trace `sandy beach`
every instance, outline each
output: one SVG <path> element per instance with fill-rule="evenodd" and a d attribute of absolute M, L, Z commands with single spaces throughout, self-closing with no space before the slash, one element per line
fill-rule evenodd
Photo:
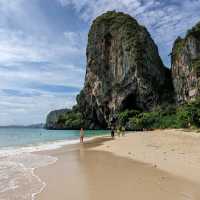
<path fill-rule="evenodd" d="M 107 142 L 103 145 L 93 149 L 98 150 L 111 152 L 119 156 L 121 156 L 152 165 L 158 168 L 178 176 L 200 183 L 200 134 L 196 132 L 187 130 L 157 130 L 150 132 L 139 132 L 135 134 L 130 134 L 125 137 L 117 138 L 115 141 Z"/>
<path fill-rule="evenodd" d="M 180 200 L 190 199 L 195 200 L 200 200 L 200 194 L 199 188 L 200 184 L 200 137 L 195 133 L 178 130 L 157 130 L 150 132 L 144 132 L 130 133 L 123 137 L 112 140 L 108 137 L 104 137 L 95 139 L 91 142 L 81 145 L 69 145 L 57 150 L 41 152 L 43 154 L 47 154 L 58 158 L 58 161 L 54 164 L 43 168 L 37 169 L 35 173 L 46 183 L 46 188 L 34 199 L 41 200 L 53 200 L 57 199 L 62 200 L 66 199 L 73 200 L 88 200 L 113 199 L 117 200 L 126 199 L 138 199 L 143 200 L 147 199 L 152 200 L 160 199 L 169 200 L 173 199 Z"/>

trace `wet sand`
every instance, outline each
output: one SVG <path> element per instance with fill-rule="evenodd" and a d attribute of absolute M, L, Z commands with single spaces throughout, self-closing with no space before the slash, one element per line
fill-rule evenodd
<path fill-rule="evenodd" d="M 45 188 L 35 199 L 40 200 L 104 200 L 130 200 L 136 199 L 139 200 L 190 200 L 199 200 L 200 198 L 199 184 L 197 183 L 161 170 L 151 164 L 147 164 L 129 159 L 107 151 L 108 147 L 113 143 L 119 143 L 119 140 L 113 141 L 107 138 L 101 138 L 83 145 L 70 145 L 57 150 L 44 152 L 42 153 L 57 157 L 58 161 L 54 164 L 43 168 L 37 169 L 35 173 L 47 184 Z M 98 148 L 103 149 L 105 150 L 98 150 Z"/>

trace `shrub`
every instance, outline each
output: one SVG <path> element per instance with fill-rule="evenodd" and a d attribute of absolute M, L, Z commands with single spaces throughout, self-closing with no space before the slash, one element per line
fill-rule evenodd
<path fill-rule="evenodd" d="M 197 101 L 193 101 L 180 106 L 177 109 L 175 106 L 171 105 L 156 108 L 154 111 L 148 112 L 144 112 L 140 113 L 139 111 L 133 110 L 129 111 L 127 110 L 118 114 L 118 125 L 121 126 L 126 126 L 127 131 L 128 130 L 134 130 L 151 129 L 162 128 L 160 129 L 169 128 L 188 128 L 192 127 L 199 128 L 200 126 L 200 99 L 195 100 Z"/>
<path fill-rule="evenodd" d="M 126 126 L 126 129 L 129 130 L 139 131 L 143 129 L 143 125 L 141 120 L 140 117 L 136 116 L 131 118 L 130 118 Z"/>
<path fill-rule="evenodd" d="M 66 116 L 63 114 L 59 116 L 57 122 L 59 125 L 64 125 L 66 121 Z"/>
<path fill-rule="evenodd" d="M 140 113 L 139 111 L 135 110 L 126 110 L 124 111 L 119 113 L 117 117 L 118 119 L 118 124 L 121 126 L 126 126 L 127 123 L 131 117 L 136 116 Z"/>
<path fill-rule="evenodd" d="M 178 120 L 183 124 L 181 125 L 185 128 L 192 127 L 200 127 L 200 100 L 198 99 L 195 101 L 193 101 L 189 103 L 184 105 L 177 109 L 177 116 Z"/>
<path fill-rule="evenodd" d="M 69 129 L 80 129 L 83 125 L 83 119 L 81 113 L 77 112 L 70 111 L 66 113 L 59 116 L 57 122 L 57 123 L 61 128 L 65 128 L 67 127 Z"/>

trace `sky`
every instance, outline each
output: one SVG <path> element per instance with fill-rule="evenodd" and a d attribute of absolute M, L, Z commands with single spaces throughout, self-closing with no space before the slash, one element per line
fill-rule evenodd
<path fill-rule="evenodd" d="M 85 73 L 86 62 L 86 58 L 85 54 L 87 42 L 87 35 L 93 19 L 99 15 L 109 10 L 123 11 L 136 18 L 140 24 L 146 26 L 158 46 L 163 61 L 166 66 L 170 68 L 170 54 L 174 40 L 179 36 L 184 36 L 187 30 L 200 21 L 200 0 L 0 0 L 0 11 L 1 15 L 0 20 L 0 125 L 25 125 L 45 122 L 46 115 L 52 110 L 64 108 L 71 108 L 76 102 L 76 96 L 83 86 Z"/>

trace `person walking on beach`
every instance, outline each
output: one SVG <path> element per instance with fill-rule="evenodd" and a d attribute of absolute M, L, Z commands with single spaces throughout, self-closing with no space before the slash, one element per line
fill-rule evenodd
<path fill-rule="evenodd" d="M 80 130 L 80 143 L 83 143 L 84 135 L 84 131 L 82 127 Z"/>
<path fill-rule="evenodd" d="M 115 135 L 114 131 L 114 128 L 112 126 L 111 129 L 111 136 L 113 139 Z"/>

